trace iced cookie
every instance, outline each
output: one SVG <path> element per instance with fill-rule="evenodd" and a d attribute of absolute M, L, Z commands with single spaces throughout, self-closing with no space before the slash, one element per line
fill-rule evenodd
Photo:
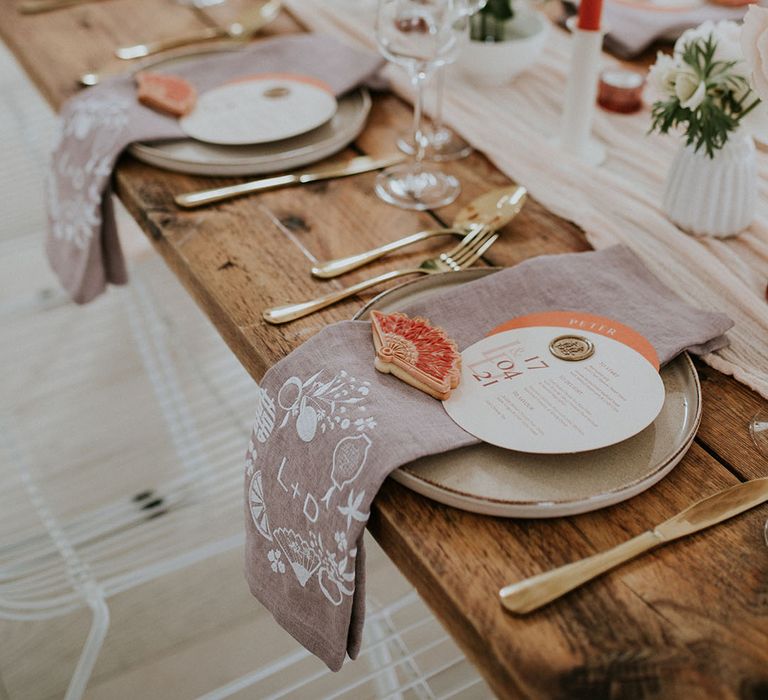
<path fill-rule="evenodd" d="M 180 117 L 190 113 L 196 104 L 197 94 L 194 86 L 184 79 L 177 76 L 142 71 L 135 76 L 138 87 L 138 98 L 141 103 L 153 109 L 175 116 Z"/>
<path fill-rule="evenodd" d="M 450 396 L 451 390 L 458 386 L 460 378 L 461 356 L 455 344 L 441 328 L 432 326 L 424 318 L 411 318 L 401 313 L 384 314 L 378 311 L 371 311 L 374 346 L 376 350 L 375 366 L 378 371 L 393 374 L 401 380 L 438 399 L 445 400 Z"/>

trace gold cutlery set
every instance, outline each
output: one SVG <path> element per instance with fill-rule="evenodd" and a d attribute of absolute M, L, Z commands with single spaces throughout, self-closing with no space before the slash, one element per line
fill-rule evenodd
<path fill-rule="evenodd" d="M 435 257 L 425 259 L 416 267 L 401 268 L 384 273 L 312 300 L 270 308 L 263 312 L 263 317 L 268 323 L 281 324 L 298 319 L 381 284 L 406 276 L 432 274 L 457 271 L 469 268 L 482 256 L 499 237 L 498 230 L 516 216 L 522 208 L 527 197 L 527 192 L 523 186 L 512 186 L 484 193 L 459 212 L 452 227 L 419 232 L 361 254 L 317 264 L 311 269 L 314 276 L 327 279 L 341 275 L 371 262 L 386 254 L 438 235 L 462 235 L 460 242 L 450 250 Z"/>
<path fill-rule="evenodd" d="M 421 274 L 433 274 L 458 271 L 466 269 L 479 259 L 496 240 L 499 235 L 489 228 L 478 226 L 465 236 L 458 245 L 449 251 L 433 258 L 427 258 L 417 267 L 407 268 L 390 271 L 318 298 L 308 301 L 271 308 L 264 311 L 262 315 L 267 322 L 274 324 L 282 324 L 308 315 L 377 285 L 408 275 Z"/>
<path fill-rule="evenodd" d="M 264 311 L 263 318 L 271 324 L 281 324 L 306 316 L 375 286 L 404 276 L 456 271 L 468 268 L 479 259 L 498 238 L 498 231 L 520 212 L 527 197 L 527 192 L 523 186 L 513 186 L 488 192 L 477 198 L 458 213 L 451 227 L 421 231 L 362 253 L 317 264 L 311 270 L 313 276 L 323 279 L 330 279 L 349 272 L 374 261 L 385 255 L 436 236 L 457 235 L 463 237 L 457 246 L 437 257 L 424 260 L 419 266 L 394 270 L 312 300 L 271 308 Z M 260 179 L 236 185 L 177 195 L 174 201 L 182 208 L 193 208 L 254 192 L 352 175 L 379 169 L 401 161 L 404 156 L 394 155 L 376 159 L 365 156 L 341 163 L 333 163 L 310 171 Z"/>

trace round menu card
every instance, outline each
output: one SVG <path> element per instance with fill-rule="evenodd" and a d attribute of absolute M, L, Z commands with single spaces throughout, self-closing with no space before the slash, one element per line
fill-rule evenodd
<path fill-rule="evenodd" d="M 656 368 L 637 349 L 606 336 L 573 327 L 535 326 L 508 330 L 484 338 L 462 352 L 462 374 L 460 384 L 443 404 L 448 414 L 459 426 L 487 443 L 519 451 L 550 454 L 578 452 L 600 448 L 620 442 L 640 432 L 656 418 L 664 403 L 664 384 Z"/>
<path fill-rule="evenodd" d="M 330 89 L 318 81 L 300 76 L 276 74 L 265 74 L 222 85 L 201 95 L 193 111 L 180 120 L 181 127 L 189 136 L 200 141 L 223 145 L 239 145 L 265 143 L 293 137 L 307 132 L 323 124 L 332 118 L 337 109 L 337 102 Z"/>

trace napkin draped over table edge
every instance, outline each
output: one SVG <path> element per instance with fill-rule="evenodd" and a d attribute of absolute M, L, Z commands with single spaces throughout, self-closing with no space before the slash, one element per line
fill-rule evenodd
<path fill-rule="evenodd" d="M 110 199 L 110 178 L 117 159 L 124 149 L 133 142 L 185 138 L 177 119 L 155 111 L 138 102 L 133 74 L 113 78 L 69 99 L 63 106 L 47 184 L 47 204 L 49 224 L 46 251 L 50 264 L 67 293 L 77 303 L 87 303 L 105 291 L 107 284 L 126 284 L 127 274 Z M 201 93 L 235 78 L 273 72 L 293 72 L 322 80 L 339 96 L 362 84 L 382 85 L 375 78 L 384 61 L 378 54 L 349 46 L 332 37 L 316 34 L 299 34 L 261 40 L 246 48 L 207 55 L 173 68 L 173 72 L 191 82 Z"/>
<path fill-rule="evenodd" d="M 340 669 L 347 654 L 354 659 L 360 650 L 364 612 L 363 533 L 373 499 L 391 470 L 420 458 L 480 442 L 450 419 L 439 402 L 393 377 L 375 371 L 370 322 L 344 321 L 326 327 L 268 370 L 257 390 L 256 416 L 245 464 L 246 576 L 251 591 L 291 635 L 334 670 Z M 733 324 L 724 314 L 696 309 L 683 302 L 657 280 L 627 247 L 615 246 L 598 251 L 538 257 L 410 304 L 405 302 L 400 310 L 412 316 L 423 316 L 447 331 L 461 350 L 513 317 L 548 310 L 581 310 L 613 319 L 634 328 L 652 342 L 663 365 L 687 348 L 694 353 L 706 353 L 728 344 L 724 334 Z"/>

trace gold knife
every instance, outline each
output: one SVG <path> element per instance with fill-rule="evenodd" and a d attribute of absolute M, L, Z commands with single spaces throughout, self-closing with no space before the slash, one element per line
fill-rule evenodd
<path fill-rule="evenodd" d="M 402 161 L 405 156 L 397 154 L 378 158 L 368 156 L 357 157 L 343 162 L 335 162 L 311 171 L 295 173 L 273 177 L 259 179 L 236 185 L 177 195 L 175 199 L 176 204 L 183 208 L 193 208 L 219 201 L 255 192 L 289 186 L 314 182 L 327 179 L 346 177 L 388 167 Z"/>
<path fill-rule="evenodd" d="M 613 548 L 584 559 L 529 578 L 501 589 L 499 593 L 503 607 L 520 615 L 533 611 L 605 572 L 646 551 L 671 541 L 699 531 L 721 522 L 768 501 L 768 476 L 745 482 L 719 492 L 696 503 L 654 528 Z"/>

